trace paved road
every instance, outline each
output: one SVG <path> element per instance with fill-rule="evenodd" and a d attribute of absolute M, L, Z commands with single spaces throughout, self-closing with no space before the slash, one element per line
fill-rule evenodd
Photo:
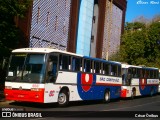
<path fill-rule="evenodd" d="M 133 115 L 137 117 L 140 113 L 141 118 L 142 119 L 148 120 L 152 120 L 158 115 L 159 120 L 160 118 L 160 95 L 155 95 L 157 96 L 149 97 L 137 97 L 136 99 L 132 100 L 114 100 L 107 104 L 100 103 L 102 102 L 100 101 L 91 101 L 71 102 L 69 106 L 65 108 L 60 108 L 56 105 L 58 104 L 44 104 L 26 103 L 22 102 L 22 103 L 11 101 L 1 101 L 0 104 L 0 108 L 4 108 L 8 107 L 21 109 L 25 109 L 25 111 L 33 112 L 37 111 L 35 112 L 47 111 L 48 114 L 52 116 L 52 119 L 51 117 L 47 118 L 35 118 L 38 119 L 49 119 L 64 120 L 67 118 L 65 117 L 60 118 L 58 117 L 57 119 L 57 116 L 61 116 L 66 115 L 70 118 L 66 117 L 70 120 L 74 119 L 75 120 L 75 117 L 78 117 L 78 119 L 85 118 L 89 116 L 88 120 L 91 119 L 96 119 L 100 117 L 102 119 L 126 119 L 130 119 L 130 117 L 124 118 L 114 118 L 116 116 L 120 116 L 124 117 L 132 115 L 132 120 L 133 118 L 134 120 Z M 150 117 L 142 117 L 147 114 L 148 116 L 148 114 L 152 116 Z M 141 119 L 140 118 L 136 118 L 136 120 L 139 119 Z M 79 112 L 79 111 L 83 111 L 84 112 Z M 112 118 L 110 118 L 110 114 L 111 116 Z M 59 111 L 61 112 L 56 112 Z M 56 117 L 54 116 L 57 115 Z M 71 115 L 71 119 L 70 117 Z"/>

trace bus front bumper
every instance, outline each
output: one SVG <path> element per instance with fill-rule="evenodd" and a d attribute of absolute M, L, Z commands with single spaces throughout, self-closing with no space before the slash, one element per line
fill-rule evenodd
<path fill-rule="evenodd" d="M 22 101 L 29 102 L 33 102 L 44 103 L 44 89 L 40 91 L 36 91 L 22 90 L 14 90 L 10 89 L 12 90 L 8 89 L 5 89 L 4 91 L 5 95 L 5 99 L 7 100 Z"/>

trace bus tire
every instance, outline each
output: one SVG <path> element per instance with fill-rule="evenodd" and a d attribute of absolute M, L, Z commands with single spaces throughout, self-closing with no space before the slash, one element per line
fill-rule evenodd
<path fill-rule="evenodd" d="M 151 88 L 150 94 L 151 98 L 154 94 L 154 90 L 155 89 Z"/>
<path fill-rule="evenodd" d="M 69 101 L 69 95 L 67 91 L 65 90 L 63 90 L 59 93 L 58 98 L 58 105 L 61 107 L 66 107 L 68 105 Z"/>
<path fill-rule="evenodd" d="M 107 90 L 104 92 L 104 96 L 103 101 L 105 103 L 109 103 L 110 101 L 110 92 L 111 91 Z"/>
<path fill-rule="evenodd" d="M 136 92 L 134 88 L 131 93 L 131 100 L 133 100 L 135 98 L 136 94 Z"/>

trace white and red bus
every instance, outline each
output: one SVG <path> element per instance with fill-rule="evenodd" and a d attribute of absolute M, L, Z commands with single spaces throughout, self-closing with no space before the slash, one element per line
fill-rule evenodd
<path fill-rule="evenodd" d="M 67 52 L 54 49 L 46 48 L 24 48 L 20 49 L 13 50 L 11 55 L 9 64 L 8 71 L 5 83 L 5 94 L 6 100 L 23 101 L 29 102 L 48 103 L 58 102 L 59 106 L 66 106 L 70 101 L 89 100 L 102 100 L 109 103 L 110 99 L 120 98 L 121 92 L 120 92 L 122 84 L 121 69 L 121 63 L 103 60 L 102 59 L 92 58 Z"/>
<path fill-rule="evenodd" d="M 153 96 L 151 95 L 156 94 L 158 93 L 159 77 L 159 72 L 158 68 L 144 67 L 140 66 L 136 66 L 132 65 L 122 64 L 122 80 L 121 97 L 124 98 L 129 97 L 134 98 L 136 96 L 141 96 L 148 95 Z"/>

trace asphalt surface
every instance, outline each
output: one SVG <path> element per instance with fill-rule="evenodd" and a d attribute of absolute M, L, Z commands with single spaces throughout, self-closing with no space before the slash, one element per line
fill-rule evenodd
<path fill-rule="evenodd" d="M 23 102 L 5 101 L 5 99 L 2 99 L 0 103 L 0 108 L 15 108 L 22 111 L 34 113 L 34 112 L 42 114 L 42 118 L 27 118 L 29 119 L 33 119 L 38 120 L 42 119 L 64 120 L 69 119 L 67 120 L 78 119 L 85 119 L 89 120 L 98 119 L 113 120 L 111 119 L 118 120 L 128 120 L 133 119 L 140 120 L 138 119 L 147 120 L 160 119 L 160 95 L 158 95 L 151 97 L 147 96 L 143 97 L 136 97 L 134 100 L 124 99 L 113 100 L 109 103 L 105 104 L 100 101 L 88 101 L 70 102 L 69 106 L 64 108 L 60 108 L 56 103 L 50 104 L 45 104 L 29 103 Z"/>

